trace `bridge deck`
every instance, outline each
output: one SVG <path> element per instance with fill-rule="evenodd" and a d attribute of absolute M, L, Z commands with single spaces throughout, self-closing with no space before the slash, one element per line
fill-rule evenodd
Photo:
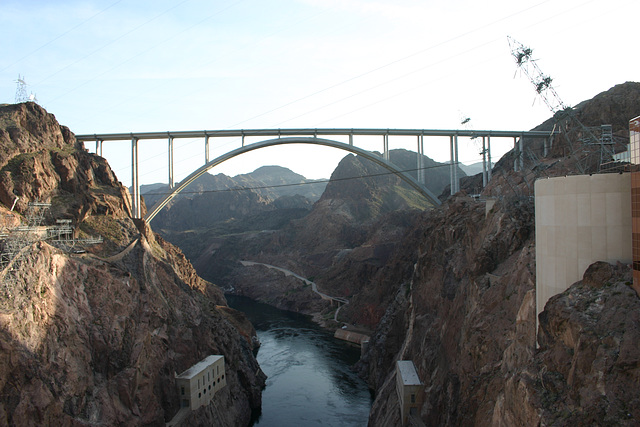
<path fill-rule="evenodd" d="M 222 130 L 173 131 L 155 132 L 105 133 L 76 135 L 76 139 L 83 141 L 111 141 L 135 139 L 162 139 L 170 137 L 175 138 L 235 137 L 295 136 L 360 135 L 364 136 L 368 135 L 413 136 L 448 136 L 471 137 L 501 137 L 512 138 L 527 137 L 542 138 L 550 136 L 553 132 L 541 131 L 515 131 L 495 130 L 431 129 L 349 128 L 305 128 L 303 129 L 256 129 Z"/>

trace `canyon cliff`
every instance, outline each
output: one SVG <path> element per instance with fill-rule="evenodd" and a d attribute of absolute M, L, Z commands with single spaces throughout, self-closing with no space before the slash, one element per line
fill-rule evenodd
<path fill-rule="evenodd" d="M 322 310 L 327 325 L 335 309 L 320 301 L 303 282 L 266 267 L 245 265 L 232 261 L 245 259 L 284 267 L 316 282 L 325 293 L 350 299 L 340 312 L 337 320 L 374 329 L 369 345 L 357 368 L 377 393 L 368 424 L 375 426 L 399 425 L 400 419 L 394 372 L 396 360 L 413 360 L 424 385 L 424 402 L 415 423 L 429 425 L 639 425 L 637 406 L 640 358 L 636 344 L 640 326 L 638 322 L 638 297 L 629 286 L 629 266 L 596 263 L 587 271 L 583 280 L 549 301 L 536 326 L 535 293 L 535 249 L 533 187 L 535 179 L 594 171 L 601 147 L 583 144 L 586 130 L 558 115 L 535 129 L 551 131 L 557 123 L 565 132 L 552 138 L 545 157 L 542 140 L 524 141 L 527 150 L 522 170 L 514 172 L 515 152 L 507 153 L 495 166 L 491 182 L 483 189 L 481 176 L 463 178 L 460 193 L 450 197 L 448 188 L 441 189 L 443 206 L 433 210 L 413 203 L 391 177 L 357 180 L 340 180 L 355 171 L 361 175 L 376 174 L 362 159 L 348 155 L 336 170 L 325 191 L 309 213 L 276 229 L 255 229 L 227 236 L 212 235 L 192 260 L 199 270 L 234 293 L 244 294 L 292 310 L 311 312 Z M 628 141 L 628 120 L 640 114 L 640 83 L 627 82 L 578 105 L 573 112 L 588 129 L 611 123 L 618 153 Z M 496 203 L 487 209 L 486 200 Z"/>
<path fill-rule="evenodd" d="M 174 416 L 180 407 L 174 376 L 211 354 L 225 355 L 227 383 L 208 406 L 189 413 L 184 425 L 247 425 L 252 408 L 259 408 L 264 378 L 252 353 L 252 329 L 240 314 L 228 308 L 220 290 L 199 277 L 181 251 L 158 236 L 142 221 L 132 219 L 129 195 L 103 158 L 88 153 L 67 128 L 35 103 L 0 106 L 0 196 L 3 231 L 10 233 L 17 224 L 24 223 L 33 202 L 51 203 L 43 225 L 62 219 L 72 223 L 75 246 L 35 237 L 28 238 L 2 270 L 2 290 L 0 300 L 0 425 L 162 425 Z M 90 243 L 89 236 L 101 236 Z"/>
<path fill-rule="evenodd" d="M 509 153 L 498 162 L 491 183 L 481 192 L 484 198 L 496 200 L 491 210 L 464 193 L 477 190 L 477 181 L 467 180 L 462 192 L 448 199 L 441 209 L 426 212 L 411 234 L 405 256 L 413 261 L 413 269 L 394 287 L 386 288 L 394 297 L 385 312 L 358 367 L 377 393 L 370 417 L 370 426 L 397 425 L 400 421 L 393 363 L 397 360 L 412 360 L 424 385 L 424 401 L 419 414 L 420 421 L 429 426 L 444 425 L 639 425 L 640 417 L 636 404 L 640 377 L 640 353 L 637 348 L 639 298 L 632 288 L 630 266 L 596 263 L 587 270 L 583 279 L 549 301 L 539 319 L 539 328 L 536 332 L 535 285 L 535 257 L 533 183 L 535 179 L 577 173 L 579 160 L 588 168 L 599 147 L 580 146 L 580 141 L 556 138 L 548 156 L 535 161 L 527 160 L 522 171 L 513 172 L 514 153 Z M 624 83 L 578 106 L 575 112 L 587 127 L 613 123 L 613 134 L 628 142 L 628 120 L 638 114 L 637 107 L 640 103 L 640 83 Z"/>

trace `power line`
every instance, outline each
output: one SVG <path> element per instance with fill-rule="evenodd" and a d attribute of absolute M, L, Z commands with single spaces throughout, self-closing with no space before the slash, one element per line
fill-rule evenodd
<path fill-rule="evenodd" d="M 196 23 L 173 35 L 153 45 L 147 49 L 137 53 L 126 60 L 105 71 L 91 79 L 87 80 L 75 87 L 60 95 L 52 100 L 50 101 L 52 102 L 64 97 L 69 94 L 107 74 L 144 54 L 153 50 L 159 46 L 185 33 L 195 27 L 205 22 L 223 12 L 247 0 L 240 0 L 222 9 L 218 10 L 214 13 L 204 18 Z M 161 16 L 174 8 L 172 8 L 157 16 L 156 18 Z M 152 21 L 149 21 L 141 26 L 143 26 Z M 133 31 L 141 27 L 137 27 Z M 131 32 L 123 35 L 123 37 Z M 138 93 L 135 97 L 139 97 Z M 102 47 L 108 46 L 106 45 Z"/>
<path fill-rule="evenodd" d="M 407 60 L 441 46 L 443 46 L 471 34 L 528 11 L 550 1 L 551 0 L 545 0 L 537 4 L 487 24 L 475 28 L 464 33 L 415 52 L 403 57 L 399 58 L 357 75 L 319 90 L 260 114 L 232 125 L 229 128 L 237 127 L 242 124 L 299 102 L 309 98 L 371 74 Z"/>
<path fill-rule="evenodd" d="M 146 21 L 107 43 L 96 49 L 91 52 L 83 57 L 60 69 L 41 80 L 38 84 L 40 84 L 48 80 L 52 77 L 56 75 L 91 56 L 103 49 L 111 45 L 125 37 L 164 15 L 173 10 L 177 8 L 183 4 L 188 2 L 191 0 L 183 0 L 183 1 L 174 6 L 167 9 L 163 12 Z"/>
<path fill-rule="evenodd" d="M 61 34 L 35 49 L 21 58 L 9 65 L 4 68 L 0 69 L 0 72 L 4 71 L 17 64 L 47 46 L 48 46 L 59 39 L 75 30 L 103 13 L 114 6 L 123 1 L 124 0 L 118 0 L 100 11 L 71 28 Z"/>

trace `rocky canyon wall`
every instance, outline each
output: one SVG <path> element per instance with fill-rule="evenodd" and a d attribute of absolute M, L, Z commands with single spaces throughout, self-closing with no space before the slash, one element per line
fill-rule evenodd
<path fill-rule="evenodd" d="M 219 290 L 199 277 L 179 250 L 155 235 L 144 222 L 131 219 L 128 191 L 120 184 L 104 159 L 90 154 L 76 144 L 72 134 L 35 103 L 27 103 L 0 107 L 0 165 L 0 198 L 2 214 L 20 222 L 32 201 L 51 202 L 51 210 L 45 220 L 51 222 L 57 218 L 71 220 L 76 238 L 100 235 L 103 243 L 74 248 L 33 238 L 0 273 L 0 425 L 163 425 L 180 409 L 174 376 L 211 354 L 225 355 L 227 386 L 217 394 L 212 405 L 191 413 L 186 424 L 247 425 L 252 409 L 259 407 L 264 378 L 252 353 L 252 328 L 227 306 Z M 9 212 L 17 196 L 15 210 Z"/>

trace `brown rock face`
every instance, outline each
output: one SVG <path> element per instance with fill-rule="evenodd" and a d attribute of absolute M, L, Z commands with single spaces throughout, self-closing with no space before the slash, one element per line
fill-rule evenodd
<path fill-rule="evenodd" d="M 199 278 L 191 280 L 174 267 L 174 254 L 159 247 L 153 250 L 143 238 L 119 263 L 106 263 L 89 256 L 72 258 L 44 243 L 29 248 L 19 263 L 21 272 L 4 272 L 5 292 L 0 302 L 2 315 L 0 329 L 2 337 L 0 387 L 3 396 L 13 396 L 0 401 L 1 424 L 14 425 L 48 424 L 53 425 L 80 425 L 96 423 L 107 425 L 143 425 L 164 423 L 177 411 L 179 400 L 172 377 L 210 354 L 224 354 L 227 364 L 227 388 L 215 400 L 226 410 L 221 425 L 246 424 L 252 408 L 260 405 L 258 366 L 252 356 L 249 344 L 215 305 L 225 302 L 219 294 L 216 302 L 197 289 L 204 285 Z"/>
<path fill-rule="evenodd" d="M 158 237 L 143 221 L 131 219 L 128 192 L 117 180 L 105 160 L 88 153 L 76 145 L 72 134 L 39 106 L 29 103 L 0 108 L 0 165 L 0 200 L 4 205 L 0 211 L 6 214 L 19 196 L 12 218 L 4 217 L 3 227 L 15 227 L 31 201 L 51 202 L 51 217 L 71 219 L 77 236 L 100 235 L 105 239 L 102 244 L 90 247 L 81 255 L 69 253 L 43 242 L 27 245 L 0 273 L 0 425 L 161 425 L 170 420 L 179 408 L 174 376 L 211 354 L 225 355 L 227 386 L 216 395 L 212 404 L 190 414 L 187 423 L 205 425 L 247 425 L 252 408 L 259 408 L 264 378 L 252 354 L 251 329 L 241 315 L 230 310 L 219 290 L 199 277 L 179 250 Z"/>
<path fill-rule="evenodd" d="M 640 350 L 637 344 L 640 334 L 640 300 L 630 285 L 631 276 L 628 267 L 596 263 L 587 270 L 583 279 L 549 301 L 540 316 L 540 326 L 538 337 L 540 347 L 531 362 L 523 366 L 508 379 L 511 384 L 519 384 L 520 396 L 505 391 L 505 402 L 510 402 L 512 408 L 504 413 L 503 420 L 515 417 L 522 418 L 522 411 L 518 404 L 537 408 L 537 417 L 528 419 L 546 425 L 572 425 L 579 426 L 602 425 L 638 425 L 640 418 L 638 387 L 640 380 Z"/>
<path fill-rule="evenodd" d="M 535 328 L 534 249 L 532 238 L 530 202 L 498 203 L 485 219 L 478 203 L 458 196 L 441 212 L 432 212 L 421 226 L 424 234 L 413 276 L 405 288 L 400 287 L 371 340 L 369 349 L 359 365 L 377 393 L 370 417 L 370 425 L 394 425 L 389 411 L 396 411 L 392 367 L 396 359 L 413 360 L 425 385 L 425 402 L 420 415 L 425 425 L 637 425 L 640 419 L 638 396 L 640 353 L 638 347 L 640 300 L 630 285 L 631 277 L 627 266 L 596 263 L 587 270 L 582 281 L 550 300 L 540 318 L 539 349 L 535 349 Z"/>
<path fill-rule="evenodd" d="M 379 421 L 380 410 L 387 404 L 382 396 L 389 395 L 384 389 L 395 385 L 386 380 L 396 358 L 413 360 L 425 386 L 425 402 L 421 416 L 427 425 L 489 424 L 496 401 L 504 386 L 502 364 L 506 353 L 512 364 L 530 355 L 534 345 L 533 332 L 535 325 L 532 292 L 534 281 L 533 248 L 531 243 L 533 203 L 515 198 L 502 200 L 485 218 L 484 205 L 466 197 L 456 197 L 440 210 L 431 211 L 418 226 L 421 234 L 417 263 L 403 293 L 399 290 L 395 301 L 383 319 L 362 362 L 362 366 L 368 374 L 370 385 L 380 393 L 372 408 L 370 425 L 389 425 Z"/>
<path fill-rule="evenodd" d="M 53 116 L 33 102 L 0 107 L 0 125 L 0 147 L 2 151 L 0 158 L 0 202 L 8 207 L 12 207 L 17 197 L 16 212 L 24 213 L 30 201 L 53 202 L 53 213 L 56 217 L 74 219 L 78 224 L 93 214 L 117 217 L 131 217 L 130 204 L 127 190 L 119 182 L 104 159 L 87 153 L 82 146 L 78 146 L 73 135 L 67 128 L 59 125 Z"/>
<path fill-rule="evenodd" d="M 568 147 L 564 144 L 555 146 L 549 157 L 519 173 L 512 172 L 513 155 L 506 155 L 494 170 L 494 177 L 482 194 L 499 198 L 496 204 L 484 217 L 483 206 L 461 195 L 449 199 L 442 209 L 426 215 L 415 231 L 421 235 L 415 267 L 408 281 L 387 291 L 395 290 L 396 298 L 387 308 L 360 366 L 377 392 L 370 418 L 370 425 L 394 425 L 388 410 L 393 410 L 393 385 L 389 380 L 395 359 L 412 359 L 425 386 L 425 401 L 419 416 L 426 425 L 639 425 L 638 403 L 640 354 L 637 344 L 639 298 L 630 286 L 631 278 L 626 266 L 596 263 L 587 270 L 582 281 L 549 301 L 539 320 L 539 349 L 535 347 L 535 293 L 532 188 L 536 177 L 576 173 L 576 159 L 563 154 Z M 623 135 L 627 119 L 638 114 L 632 110 L 640 98 L 640 83 L 624 83 L 575 108 L 587 126 L 612 123 L 615 135 Z"/>

